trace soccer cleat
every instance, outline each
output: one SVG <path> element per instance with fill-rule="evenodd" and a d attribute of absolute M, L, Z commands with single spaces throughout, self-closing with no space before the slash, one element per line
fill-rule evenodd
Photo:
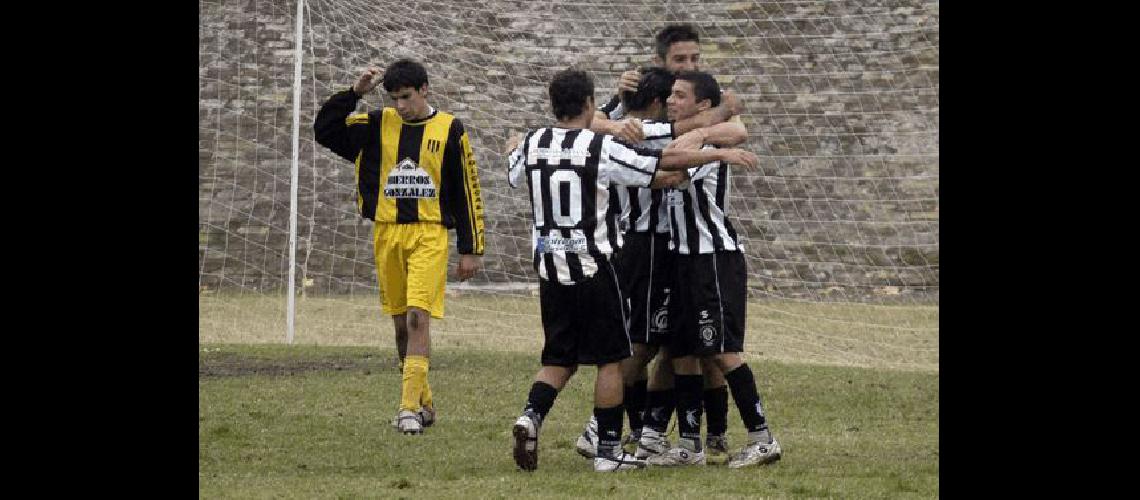
<path fill-rule="evenodd" d="M 429 427 L 434 424 L 436 417 L 436 413 L 434 408 L 424 407 L 420 407 L 422 408 L 415 413 L 423 428 Z M 399 416 L 395 416 L 390 422 L 390 425 L 394 428 L 399 428 Z"/>
<path fill-rule="evenodd" d="M 418 415 L 414 412 L 406 410 L 401 410 L 397 416 L 397 429 L 402 433 L 406 435 L 417 435 L 422 434 L 423 428 Z"/>
<path fill-rule="evenodd" d="M 532 412 L 527 411 L 516 420 L 512 430 L 515 441 L 513 451 L 515 462 L 521 470 L 532 471 L 537 468 L 537 444 L 540 421 Z"/>
<path fill-rule="evenodd" d="M 675 447 L 663 453 L 649 457 L 646 461 L 649 465 L 665 467 L 671 467 L 697 465 L 702 466 L 706 464 L 706 457 L 704 452 L 695 452 L 682 447 Z"/>
<path fill-rule="evenodd" d="M 575 446 L 577 453 L 586 458 L 596 458 L 597 454 L 597 443 L 598 439 L 597 430 L 597 418 L 592 416 L 589 421 L 586 427 L 578 438 Z"/>
<path fill-rule="evenodd" d="M 662 454 L 669 450 L 671 446 L 666 438 L 665 434 L 645 426 L 641 434 L 635 454 L 636 459 L 645 459 L 649 457 Z"/>
<path fill-rule="evenodd" d="M 729 449 L 726 435 L 708 435 L 706 441 L 706 448 L 705 448 L 707 463 L 720 465 L 727 462 L 729 458 Z"/>
<path fill-rule="evenodd" d="M 646 463 L 625 452 L 618 452 L 617 456 L 596 456 L 594 459 L 594 470 L 597 472 L 605 472 L 631 470 L 641 469 L 646 467 Z"/>
<path fill-rule="evenodd" d="M 773 438 L 772 443 L 766 443 L 754 442 L 744 447 L 741 452 L 731 459 L 728 464 L 728 468 L 739 468 L 754 465 L 761 465 L 771 463 L 779 460 L 782 455 L 782 451 L 777 441 Z"/>
<path fill-rule="evenodd" d="M 422 426 L 425 428 L 432 426 L 436 420 L 436 412 L 433 407 L 423 406 L 417 413 Z"/>

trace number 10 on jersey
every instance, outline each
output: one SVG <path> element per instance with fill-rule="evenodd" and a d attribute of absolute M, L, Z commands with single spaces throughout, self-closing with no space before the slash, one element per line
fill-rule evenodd
<path fill-rule="evenodd" d="M 544 193 L 550 197 L 554 227 L 558 229 L 571 229 L 576 227 L 582 219 L 582 181 L 578 172 L 570 170 L 555 170 L 550 174 L 548 185 L 542 185 L 542 172 L 539 168 L 531 171 L 532 205 L 534 209 L 535 226 L 541 228 L 546 227 L 546 219 L 544 211 Z M 563 196 L 567 196 L 569 213 L 564 213 L 563 202 Z"/>

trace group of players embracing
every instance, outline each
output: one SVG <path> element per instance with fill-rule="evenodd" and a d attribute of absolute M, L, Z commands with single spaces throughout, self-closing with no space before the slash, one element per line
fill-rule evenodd
<path fill-rule="evenodd" d="M 527 190 L 531 201 L 534 268 L 539 275 L 544 344 L 540 363 L 523 411 L 513 426 L 513 456 L 520 469 L 537 469 L 539 432 L 562 388 L 581 364 L 597 366 L 593 415 L 576 444 L 577 453 L 592 459 L 596 472 L 727 463 L 733 469 L 779 461 L 782 449 L 769 430 L 752 370 L 743 360 L 747 290 L 747 271 L 740 239 L 727 214 L 731 168 L 756 168 L 757 155 L 734 147 L 747 140 L 747 131 L 739 119 L 740 103 L 731 91 L 722 92 L 715 78 L 699 70 L 699 37 L 690 25 L 671 25 L 657 33 L 655 66 L 622 73 L 614 98 L 597 108 L 592 77 L 584 71 L 569 68 L 556 74 L 548 87 L 556 124 L 515 136 L 507 144 L 510 186 Z M 733 454 L 726 439 L 729 392 L 747 431 L 747 443 Z M 666 440 L 667 425 L 675 412 L 678 435 L 675 445 Z M 622 440 L 624 415 L 630 422 L 630 433 Z M 707 409 L 706 439 L 702 439 L 700 426 Z"/>

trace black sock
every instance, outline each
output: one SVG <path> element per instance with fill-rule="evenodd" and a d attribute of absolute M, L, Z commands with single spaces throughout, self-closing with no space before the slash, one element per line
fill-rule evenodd
<path fill-rule="evenodd" d="M 643 420 L 643 427 L 648 427 L 662 433 L 666 432 L 667 426 L 676 406 L 676 394 L 674 389 L 667 389 L 659 391 L 647 391 L 646 396 L 645 410 Z"/>
<path fill-rule="evenodd" d="M 631 430 L 639 433 L 644 424 L 643 416 L 645 411 L 647 395 L 647 380 L 639 380 L 624 388 L 624 400 L 623 405 L 627 414 Z"/>
<path fill-rule="evenodd" d="M 678 427 L 679 435 L 681 439 L 692 441 L 696 445 L 692 451 L 698 452 L 702 450 L 700 435 L 700 424 L 703 408 L 703 377 L 699 375 L 675 375 L 675 386 L 677 401 Z"/>
<path fill-rule="evenodd" d="M 747 364 L 743 364 L 730 372 L 724 374 L 744 424 L 750 434 L 764 431 L 768 428 L 757 389 L 754 375 Z"/>
<path fill-rule="evenodd" d="M 705 389 L 703 393 L 703 399 L 706 412 L 707 424 L 707 435 L 724 435 L 727 430 L 728 394 L 728 386 L 714 387 L 716 388 Z"/>
<path fill-rule="evenodd" d="M 594 408 L 594 415 L 598 424 L 597 456 L 614 457 L 621 441 L 621 432 L 623 424 L 623 406 L 619 405 L 611 408 Z"/>
<path fill-rule="evenodd" d="M 535 381 L 532 385 L 524 411 L 531 411 L 537 415 L 540 424 L 552 407 L 559 392 L 554 387 L 544 382 L 539 381 Z"/>

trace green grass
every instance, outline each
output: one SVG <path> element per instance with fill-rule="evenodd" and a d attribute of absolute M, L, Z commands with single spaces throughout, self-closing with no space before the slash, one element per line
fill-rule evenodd
<path fill-rule="evenodd" d="M 938 304 L 877 305 L 756 300 L 748 303 L 745 347 L 747 360 L 936 372 L 938 368 Z M 433 348 L 480 349 L 526 353 L 538 352 L 543 345 L 537 297 L 525 293 L 505 294 L 461 293 L 449 291 L 444 320 L 432 320 L 431 332 Z M 371 346 L 390 351 L 394 348 L 391 320 L 381 314 L 378 296 L 368 295 L 299 298 L 296 303 L 295 343 L 310 345 Z M 255 294 L 234 295 L 203 294 L 199 296 L 199 343 L 274 344 L 285 343 L 285 297 Z"/>
<path fill-rule="evenodd" d="M 679 470 L 648 470 L 617 474 L 596 474 L 572 447 L 591 411 L 594 369 L 584 366 L 563 390 L 541 432 L 538 471 L 518 472 L 511 457 L 510 427 L 522 407 L 538 363 L 536 345 L 512 350 L 508 343 L 435 343 L 430 374 L 440 421 L 420 437 L 401 437 L 389 425 L 400 394 L 393 349 L 386 347 L 203 343 L 199 337 L 199 496 L 205 498 L 574 498 L 603 496 L 625 498 L 929 498 L 938 496 L 938 378 L 936 360 L 933 370 L 899 369 L 891 359 L 878 368 L 777 361 L 758 356 L 751 359 L 770 423 L 786 454 L 781 462 L 759 468 L 732 470 L 716 466 Z M 729 442 L 736 449 L 745 437 L 736 409 L 730 403 Z M 391 327 L 374 325 L 378 345 Z"/>

